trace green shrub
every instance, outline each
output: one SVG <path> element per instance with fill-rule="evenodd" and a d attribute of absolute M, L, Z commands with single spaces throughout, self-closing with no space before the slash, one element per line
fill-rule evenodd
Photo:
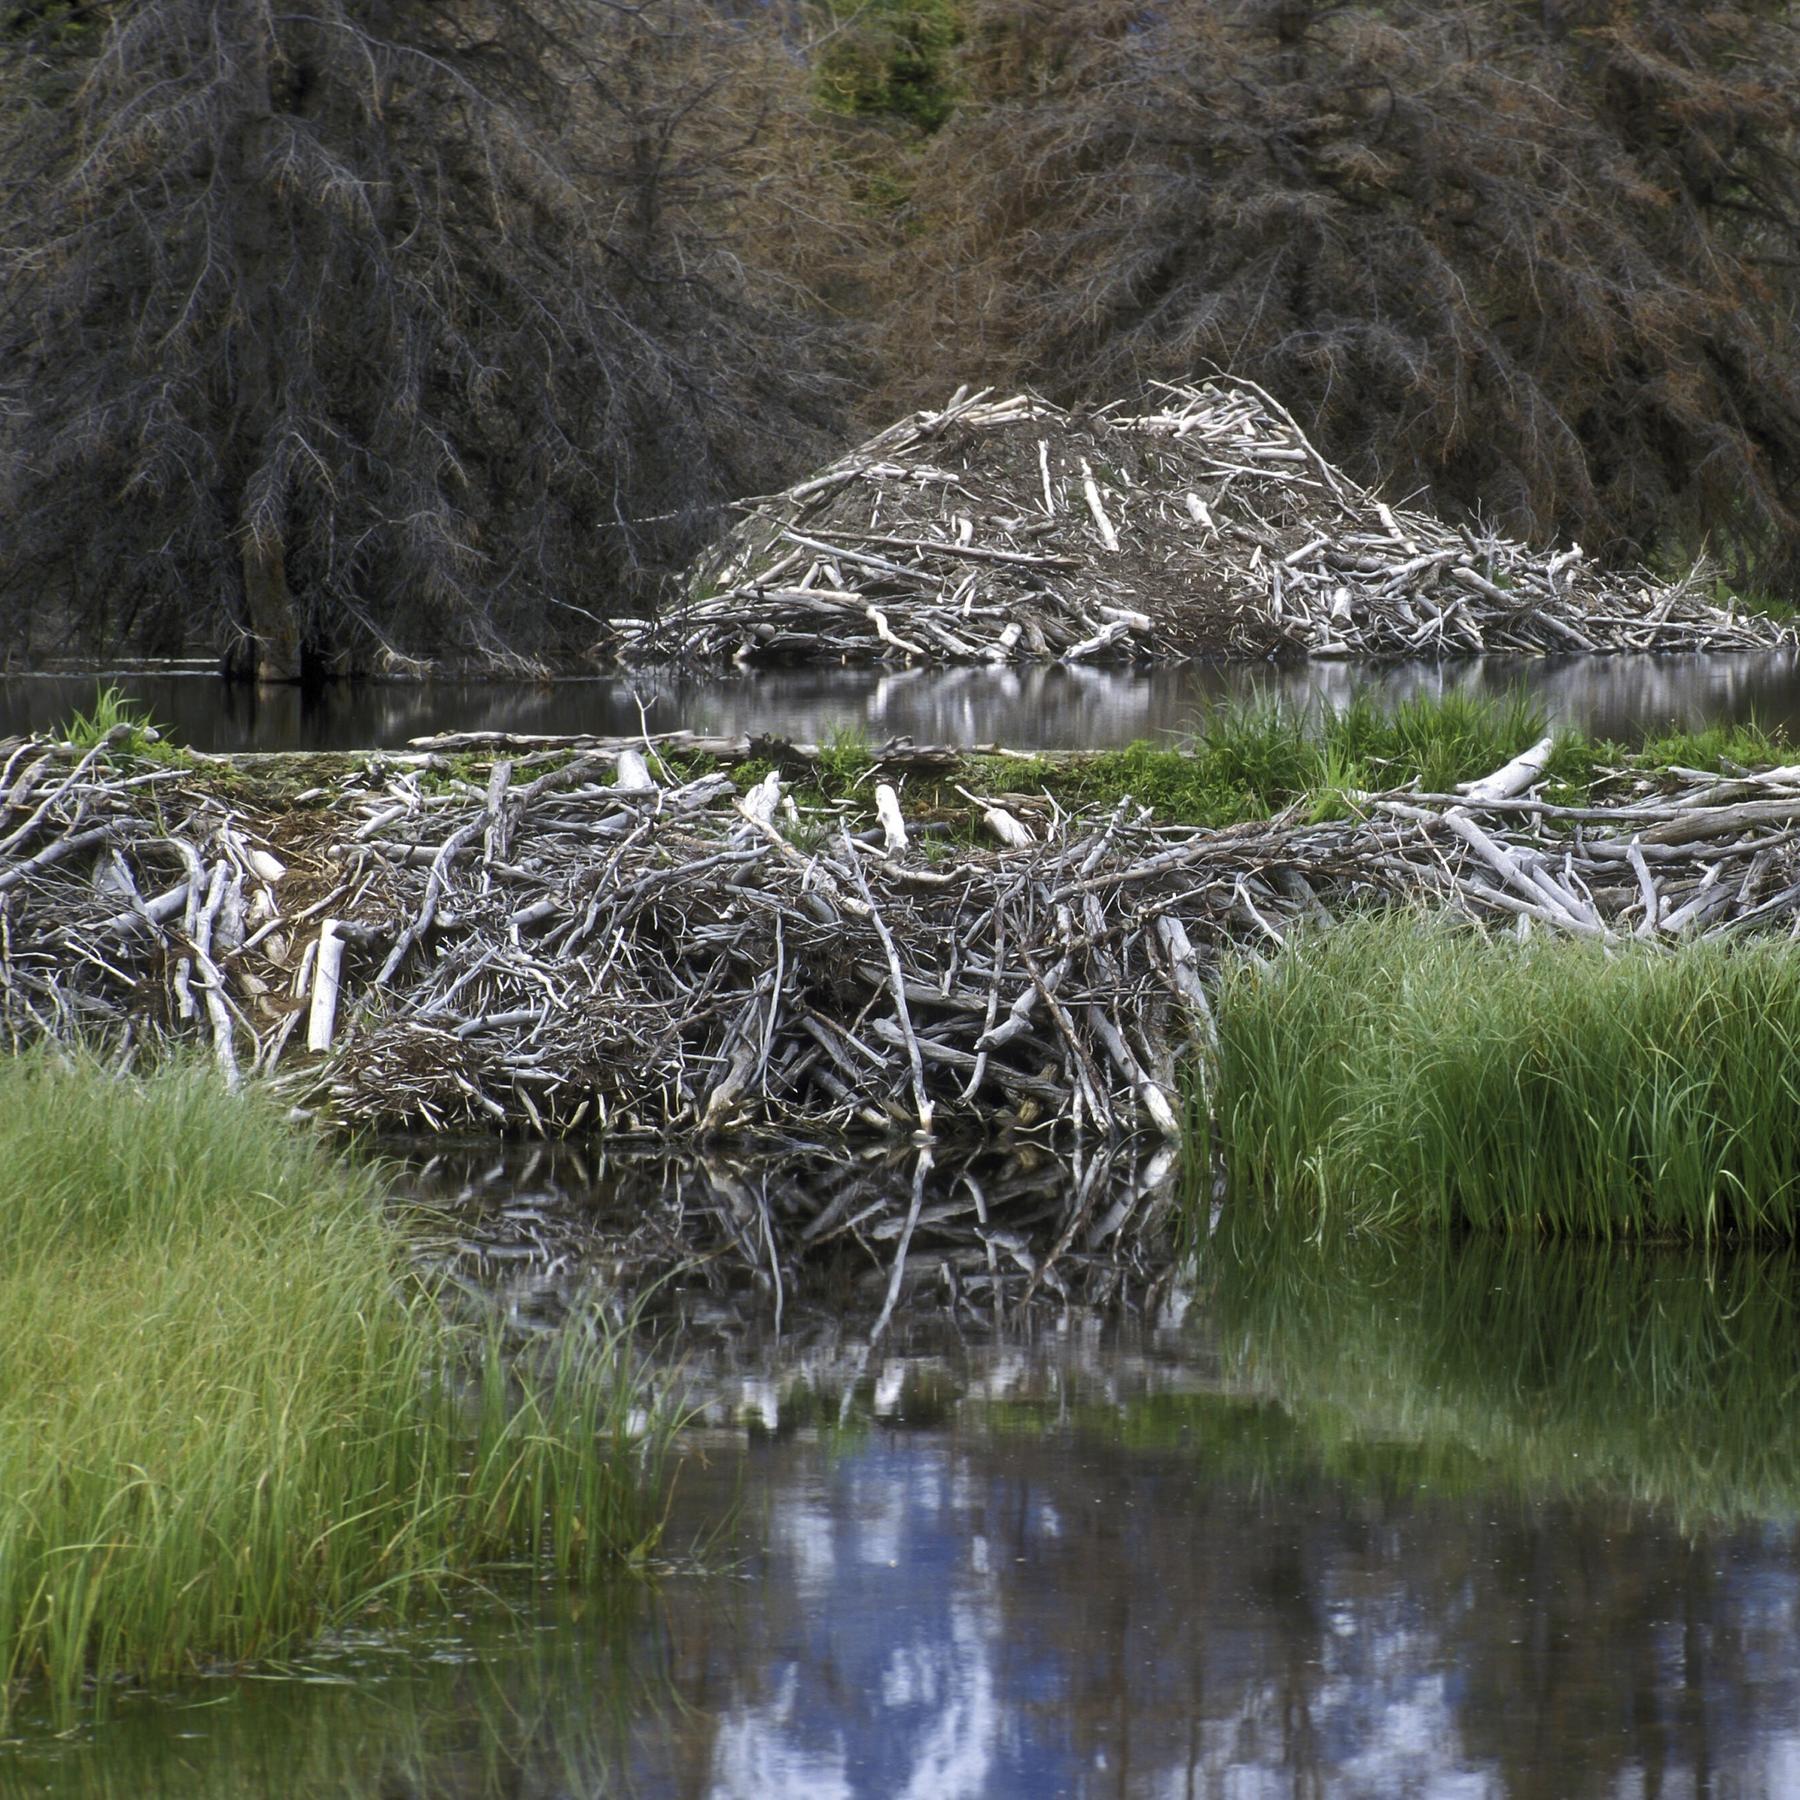
<path fill-rule="evenodd" d="M 828 111 L 855 117 L 888 119 L 930 133 L 941 127 L 955 110 L 956 90 L 953 55 L 964 34 L 961 10 L 954 0 L 823 0 L 820 10 L 829 34 L 815 65 L 820 101 Z"/>

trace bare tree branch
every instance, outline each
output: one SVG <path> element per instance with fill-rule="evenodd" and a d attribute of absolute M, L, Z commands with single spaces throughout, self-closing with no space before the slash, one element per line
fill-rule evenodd
<path fill-rule="evenodd" d="M 817 453 L 839 400 L 833 346 L 807 319 L 785 274 L 766 277 L 736 211 L 755 143 L 784 77 L 769 56 L 697 0 L 480 0 L 450 8 L 419 0 L 123 0 L 83 12 L 80 28 L 0 36 L 0 559 L 0 651 L 57 635 L 92 649 L 211 646 L 231 665 L 278 678 L 426 659 L 515 667 L 579 654 L 590 618 L 648 602 L 657 572 L 690 551 L 722 501 Z"/>

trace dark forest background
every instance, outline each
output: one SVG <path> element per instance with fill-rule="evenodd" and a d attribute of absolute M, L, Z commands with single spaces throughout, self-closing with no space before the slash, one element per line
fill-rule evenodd
<path fill-rule="evenodd" d="M 205 651 L 239 672 L 285 677 L 449 664 L 518 670 L 579 665 L 616 613 L 647 608 L 736 497 L 777 487 L 864 431 L 970 381 L 1096 402 L 1217 365 L 1268 385 L 1355 474 L 1526 535 L 1572 537 L 1606 557 L 1674 565 L 1706 552 L 1740 589 L 1800 599 L 1800 8 L 1790 0 L 1359 0 L 281 0 L 0 0 L 0 657 Z"/>

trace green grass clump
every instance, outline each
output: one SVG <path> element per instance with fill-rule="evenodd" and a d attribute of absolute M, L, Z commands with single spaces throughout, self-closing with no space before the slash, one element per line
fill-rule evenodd
<path fill-rule="evenodd" d="M 97 690 L 92 713 L 76 712 L 56 735 L 78 750 L 89 750 L 101 744 L 115 731 L 120 733 L 113 746 L 120 752 L 165 761 L 182 754 L 167 743 L 166 735 L 143 706 L 115 685 Z"/>
<path fill-rule="evenodd" d="M 819 746 L 815 778 L 821 791 L 830 796 L 846 795 L 853 792 L 872 775 L 875 765 L 873 749 L 865 733 L 853 727 L 839 727 L 825 734 Z"/>
<path fill-rule="evenodd" d="M 1545 714 L 1523 694 L 1494 698 L 1453 695 L 1405 702 L 1392 712 L 1364 699 L 1314 712 L 1283 705 L 1229 706 L 1210 714 L 1186 744 L 1164 747 L 1141 741 L 1125 749 L 1069 758 L 987 759 L 975 764 L 973 785 L 1046 792 L 1069 808 L 1110 803 L 1127 794 L 1164 822 L 1219 827 L 1268 818 L 1296 804 L 1312 819 L 1342 816 L 1355 794 L 1417 783 L 1425 792 L 1442 792 L 1493 771 L 1545 735 Z M 1567 733 L 1558 740 L 1549 773 L 1562 795 L 1580 791 L 1589 775 L 1589 745 Z"/>
<path fill-rule="evenodd" d="M 1717 723 L 1696 729 L 1650 734 L 1632 750 L 1608 745 L 1603 753 L 1607 759 L 1643 772 L 1654 773 L 1679 768 L 1727 772 L 1737 769 L 1764 768 L 1792 762 L 1795 749 L 1781 728 L 1766 729 L 1753 719 L 1735 723 Z"/>
<path fill-rule="evenodd" d="M 1235 1200 L 1307 1220 L 1355 1225 L 1425 1225 L 1610 1237 L 1800 1236 L 1800 1137 L 1791 1128 L 1800 1094 L 1800 953 L 1783 942 L 1698 943 L 1671 953 L 1561 941 L 1500 941 L 1400 912 L 1299 941 L 1266 967 L 1243 962 L 1225 972 L 1218 998 L 1220 1052 L 1214 1101 Z"/>
<path fill-rule="evenodd" d="M 137 1081 L 34 1053 L 0 1062 L 0 1721 L 21 1683 L 35 1683 L 63 1716 L 122 1676 L 152 1682 L 211 1664 L 280 1656 L 321 1628 L 366 1615 L 401 1614 L 411 1602 L 500 1561 L 588 1576 L 648 1545 L 647 1459 L 663 1438 L 643 1435 L 615 1340 L 571 1328 L 545 1368 L 508 1368 L 494 1339 L 457 1330 L 413 1273 L 372 1173 L 344 1165 L 264 1098 L 227 1095 L 202 1070 L 176 1066 Z"/>

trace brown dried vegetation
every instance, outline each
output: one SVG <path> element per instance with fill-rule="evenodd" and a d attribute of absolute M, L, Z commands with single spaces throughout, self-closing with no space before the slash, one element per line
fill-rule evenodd
<path fill-rule="evenodd" d="M 935 399 L 944 378 L 1034 383 L 1061 401 L 1105 398 L 1216 365 L 1261 382 L 1289 406 L 1327 454 L 1395 494 L 1420 489 L 1441 509 L 1481 508 L 1518 534 L 1574 536 L 1611 556 L 1671 555 L 1709 540 L 1739 579 L 1790 592 L 1800 574 L 1800 37 L 1786 0 L 1703 7 L 1680 0 L 1417 0 L 1314 6 L 1299 0 L 972 0 L 965 77 L 970 96 L 918 167 L 890 347 L 899 404 Z"/>

